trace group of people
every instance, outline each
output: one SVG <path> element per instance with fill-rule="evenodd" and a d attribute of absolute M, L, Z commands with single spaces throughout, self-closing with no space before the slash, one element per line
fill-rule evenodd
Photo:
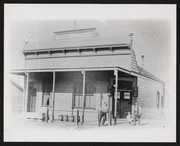
<path fill-rule="evenodd" d="M 127 117 L 127 123 L 132 123 L 133 121 L 134 125 L 136 125 L 136 121 L 138 121 L 139 126 L 140 125 L 140 121 L 141 115 L 142 111 L 141 113 L 141 108 L 139 104 L 137 103 L 139 102 L 135 102 L 135 105 L 133 107 L 133 111 L 132 109 L 133 112 L 131 116 L 129 111 Z M 99 114 L 98 125 L 104 126 L 106 119 L 106 114 L 107 114 L 109 110 L 108 105 L 109 104 L 105 101 L 99 111 Z"/>

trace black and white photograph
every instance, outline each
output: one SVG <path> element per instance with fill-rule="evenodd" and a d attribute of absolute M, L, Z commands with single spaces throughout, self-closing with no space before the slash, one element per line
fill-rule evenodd
<path fill-rule="evenodd" d="M 93 4 L 83 4 L 79 5 L 67 4 L 4 4 L 4 98 L 4 141 L 7 142 L 176 142 L 176 4 L 161 4 L 155 5 L 139 4 L 135 5 L 131 4 Z"/>

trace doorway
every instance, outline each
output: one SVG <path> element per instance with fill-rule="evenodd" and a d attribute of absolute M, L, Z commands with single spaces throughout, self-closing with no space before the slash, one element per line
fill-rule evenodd
<path fill-rule="evenodd" d="M 27 108 L 27 112 L 35 112 L 36 110 L 36 99 L 37 89 L 35 87 L 35 83 L 33 82 L 29 82 L 29 86 L 28 99 Z"/>
<path fill-rule="evenodd" d="M 120 91 L 119 93 L 118 91 L 117 106 L 117 118 L 124 119 L 125 119 L 129 111 L 131 113 L 132 97 L 132 92 L 128 91 Z"/>

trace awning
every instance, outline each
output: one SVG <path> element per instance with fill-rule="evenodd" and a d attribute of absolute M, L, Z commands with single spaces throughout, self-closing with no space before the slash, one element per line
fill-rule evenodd
<path fill-rule="evenodd" d="M 104 67 L 100 68 L 102 67 L 94 68 L 61 68 L 45 69 L 28 69 L 12 70 L 9 72 L 12 74 L 21 75 L 25 76 L 26 72 L 34 72 L 32 73 L 41 72 L 69 72 L 80 71 L 84 70 L 85 71 L 114 71 L 116 67 L 119 70 L 117 71 L 123 72 L 129 74 L 131 74 L 131 71 L 124 69 L 120 67 L 115 66 L 113 67 Z"/>

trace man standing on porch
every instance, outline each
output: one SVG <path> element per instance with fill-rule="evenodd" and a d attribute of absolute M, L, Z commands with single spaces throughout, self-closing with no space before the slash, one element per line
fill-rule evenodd
<path fill-rule="evenodd" d="M 102 118 L 103 118 L 102 125 L 103 126 L 106 120 L 106 113 L 108 113 L 108 105 L 106 101 L 105 101 L 100 109 L 98 115 L 99 113 L 99 120 L 98 118 L 99 122 L 98 120 L 98 126 L 100 126 Z"/>

